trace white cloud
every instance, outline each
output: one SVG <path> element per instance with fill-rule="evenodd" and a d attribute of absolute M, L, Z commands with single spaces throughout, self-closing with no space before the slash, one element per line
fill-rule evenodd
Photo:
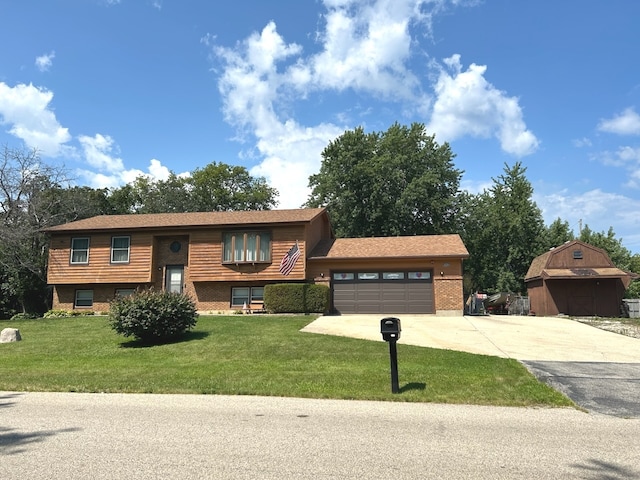
<path fill-rule="evenodd" d="M 331 124 L 324 124 L 311 128 L 305 128 L 291 120 L 282 124 L 273 125 L 279 132 L 274 132 L 270 135 L 260 137 L 257 146 L 259 153 L 265 157 L 260 164 L 251 169 L 251 174 L 265 177 L 271 185 L 279 191 L 279 208 L 299 208 L 307 198 L 310 192 L 307 186 L 309 176 L 317 172 L 320 167 L 321 153 L 328 143 L 343 132 Z"/>
<path fill-rule="evenodd" d="M 426 114 L 431 107 L 431 96 L 423 91 L 423 80 L 408 67 L 417 40 L 412 37 L 412 27 L 425 27 L 429 35 L 433 15 L 446 7 L 468 2 L 439 0 L 323 0 L 326 11 L 317 37 L 319 50 L 306 55 L 298 44 L 286 42 L 277 31 L 275 23 L 270 21 L 260 33 L 255 33 L 232 48 L 217 46 L 215 36 L 207 35 L 202 41 L 211 47 L 221 64 L 218 86 L 222 98 L 225 120 L 237 128 L 239 137 L 255 139 L 255 149 L 261 157 L 260 163 L 252 169 L 252 174 L 265 176 L 280 193 L 280 207 L 296 207 L 306 201 L 308 177 L 319 170 L 322 149 L 351 125 L 346 127 L 325 123 L 307 127 L 291 118 L 290 110 L 313 93 L 353 91 L 397 104 L 414 118 L 421 112 Z M 495 88 L 484 79 L 485 67 L 473 65 L 465 72 L 461 71 L 459 57 L 455 56 L 445 61 L 454 72 L 452 76 L 442 70 L 436 86 L 438 97 L 431 123 L 440 127 L 436 132 L 447 136 L 469 135 L 498 138 L 504 150 L 516 156 L 531 154 L 538 146 L 538 139 L 526 128 L 518 101 Z M 334 118 L 341 118 L 354 105 L 340 105 L 341 111 L 333 112 Z"/>
<path fill-rule="evenodd" d="M 523 120 L 523 114 L 516 98 L 510 97 L 496 88 L 484 78 L 487 67 L 472 63 L 466 71 L 462 71 L 460 56 L 456 54 L 444 61 L 448 69 L 442 68 L 437 82 L 435 86 L 436 98 L 431 119 L 427 129 L 436 133 L 437 137 L 443 141 L 451 141 L 464 136 L 487 138 L 493 136 L 499 139 L 502 149 L 509 154 L 519 157 L 531 154 L 537 150 L 539 143 L 534 134 L 528 130 Z"/>
<path fill-rule="evenodd" d="M 42 156 L 56 157 L 63 154 L 72 155 L 73 151 L 72 147 L 66 145 L 71 139 L 68 129 L 61 126 L 50 106 L 54 93 L 46 89 L 24 84 L 19 84 L 11 88 L 5 82 L 0 82 L 0 124 L 10 125 L 9 133 L 23 141 L 30 148 L 36 148 Z"/>
<path fill-rule="evenodd" d="M 640 188 L 640 147 L 624 146 L 620 146 L 616 152 L 606 151 L 596 153 L 590 156 L 591 159 L 599 162 L 606 166 L 613 167 L 624 168 L 627 172 L 627 180 L 624 184 L 625 187 L 637 189 Z"/>
<path fill-rule="evenodd" d="M 82 135 L 77 138 L 82 147 L 85 158 L 89 165 L 101 171 L 114 172 L 120 172 L 125 169 L 122 159 L 111 155 L 116 148 L 113 139 L 109 136 L 105 136 L 97 134 L 93 137 Z"/>
<path fill-rule="evenodd" d="M 223 110 L 226 121 L 238 128 L 240 136 L 252 135 L 255 139 L 255 147 L 263 160 L 252 169 L 252 174 L 264 176 L 279 192 L 280 207 L 298 207 L 307 199 L 308 177 L 319 170 L 322 149 L 344 131 L 346 127 L 324 123 L 313 126 L 300 125 L 285 113 L 289 104 L 307 98 L 308 93 L 350 89 L 360 92 L 367 92 L 394 102 L 402 102 L 415 111 L 429 104 L 428 96 L 422 93 L 419 79 L 406 66 L 411 54 L 412 39 L 409 30 L 411 24 L 420 22 L 429 26 L 430 18 L 425 12 L 445 3 L 420 0 L 379 0 L 367 1 L 343 0 L 325 0 L 324 30 L 317 35 L 321 51 L 305 57 L 299 45 L 286 42 L 277 32 L 275 23 L 271 22 L 259 33 L 255 33 L 232 49 L 213 45 L 213 51 L 223 64 L 218 86 L 223 100 Z M 215 43 L 215 36 L 209 35 L 201 41 L 209 46 Z M 334 112 L 335 117 L 340 118 L 341 112 Z"/>
<path fill-rule="evenodd" d="M 166 166 L 162 165 L 160 161 L 156 159 L 151 159 L 149 167 L 148 166 L 149 174 L 156 180 L 160 180 L 164 181 L 168 179 L 171 173 L 171 172 Z"/>
<path fill-rule="evenodd" d="M 371 2 L 325 1 L 328 11 L 325 16 L 326 24 L 324 32 L 319 33 L 318 37 L 322 44 L 323 51 L 310 58 L 307 64 L 308 73 L 301 77 L 312 83 L 314 88 L 344 90 L 349 88 L 380 94 L 385 97 L 411 99 L 416 97 L 420 84 L 418 78 L 405 66 L 411 55 L 412 38 L 409 29 L 411 22 L 423 21 L 419 7 L 426 2 L 413 0 L 381 0 Z"/>
<path fill-rule="evenodd" d="M 172 172 L 157 159 L 151 159 L 146 173 L 138 169 L 125 169 L 123 160 L 117 156 L 118 149 L 113 139 L 107 135 L 96 134 L 92 137 L 82 135 L 77 138 L 82 147 L 85 160 L 95 170 L 81 169 L 77 170 L 77 174 L 86 180 L 87 184 L 94 188 L 112 188 L 132 182 L 142 175 L 152 180 L 166 180 Z"/>
<path fill-rule="evenodd" d="M 592 142 L 589 138 L 585 137 L 584 137 L 580 139 L 575 139 L 573 140 L 573 144 L 574 146 L 579 148 L 586 147 L 590 147 L 592 146 Z"/>
<path fill-rule="evenodd" d="M 48 71 L 52 65 L 53 61 L 53 58 L 55 58 L 55 52 L 53 51 L 48 54 L 45 54 L 36 58 L 35 63 L 36 66 L 41 72 Z"/>
<path fill-rule="evenodd" d="M 640 251 L 640 217 L 636 214 L 640 209 L 640 200 L 616 193 L 605 192 L 599 189 L 578 193 L 565 189 L 549 193 L 534 193 L 534 199 L 542 211 L 546 225 L 558 218 L 568 221 L 575 234 L 579 233 L 580 221 L 583 226 L 588 225 L 592 231 L 608 231 L 612 226 L 617 237 L 622 239 L 625 247 L 633 251 Z"/>
<path fill-rule="evenodd" d="M 598 130 L 609 133 L 612 133 L 620 135 L 640 135 L 640 115 L 637 114 L 633 108 L 627 108 L 621 113 L 610 119 L 603 119 L 598 125 Z"/>
<path fill-rule="evenodd" d="M 322 125 L 306 128 L 292 120 L 280 119 L 273 106 L 285 95 L 282 90 L 287 84 L 286 77 L 277 71 L 276 63 L 300 53 L 300 49 L 296 44 L 287 45 L 277 33 L 274 24 L 270 23 L 258 34 L 251 35 L 238 51 L 217 47 L 216 52 L 225 62 L 225 69 L 219 80 L 219 88 L 224 100 L 224 112 L 226 120 L 242 129 L 247 129 L 255 136 L 257 149 L 263 160 L 250 171 L 254 175 L 264 176 L 272 186 L 279 191 L 279 207 L 292 208 L 298 207 L 306 200 L 308 177 L 319 169 L 321 149 L 344 130 L 330 125 Z"/>
<path fill-rule="evenodd" d="M 476 195 L 488 190 L 495 184 L 489 180 L 480 181 L 464 179 L 460 183 L 460 190 L 465 191 L 471 194 Z"/>

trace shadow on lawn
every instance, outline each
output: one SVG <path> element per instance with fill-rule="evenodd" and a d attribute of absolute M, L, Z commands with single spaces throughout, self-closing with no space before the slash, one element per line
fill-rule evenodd
<path fill-rule="evenodd" d="M 162 345 L 181 343 L 205 339 L 209 336 L 209 332 L 196 331 L 198 332 L 190 331 L 176 338 L 153 340 L 149 341 L 141 340 L 132 340 L 124 342 L 120 344 L 120 348 L 145 348 Z"/>
<path fill-rule="evenodd" d="M 427 384 L 423 383 L 411 382 L 413 383 L 408 383 L 403 386 L 399 388 L 399 393 L 404 393 L 411 390 L 418 390 L 422 391 L 426 389 L 426 385 Z"/>

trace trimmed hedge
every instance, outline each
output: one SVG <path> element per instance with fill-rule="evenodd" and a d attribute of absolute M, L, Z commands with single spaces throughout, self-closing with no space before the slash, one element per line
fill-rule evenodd
<path fill-rule="evenodd" d="M 327 310 L 329 305 L 330 291 L 329 286 L 303 283 L 289 283 L 287 284 L 271 284 L 265 286 L 264 295 L 264 303 L 266 310 L 272 313 L 323 313 Z"/>
<path fill-rule="evenodd" d="M 155 342 L 177 338 L 196 325 L 198 315 L 195 304 L 191 298 L 186 295 L 162 291 L 145 290 L 129 296 L 117 298 L 110 303 L 109 322 L 113 330 L 127 337 L 133 337 L 144 342 Z"/>

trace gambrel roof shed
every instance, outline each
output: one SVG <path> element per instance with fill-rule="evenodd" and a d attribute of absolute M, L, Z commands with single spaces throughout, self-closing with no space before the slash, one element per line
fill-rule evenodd
<path fill-rule="evenodd" d="M 553 249 L 533 259 L 525 278 L 530 299 L 532 311 L 539 315 L 551 315 L 564 314 L 574 316 L 619 316 L 620 306 L 624 292 L 635 275 L 617 268 L 604 250 L 578 240 L 573 240 Z"/>

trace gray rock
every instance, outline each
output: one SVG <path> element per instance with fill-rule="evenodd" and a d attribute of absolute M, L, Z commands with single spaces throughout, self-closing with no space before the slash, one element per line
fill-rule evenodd
<path fill-rule="evenodd" d="M 0 343 L 7 343 L 19 341 L 21 340 L 21 336 L 19 330 L 15 328 L 4 328 L 0 333 Z"/>

